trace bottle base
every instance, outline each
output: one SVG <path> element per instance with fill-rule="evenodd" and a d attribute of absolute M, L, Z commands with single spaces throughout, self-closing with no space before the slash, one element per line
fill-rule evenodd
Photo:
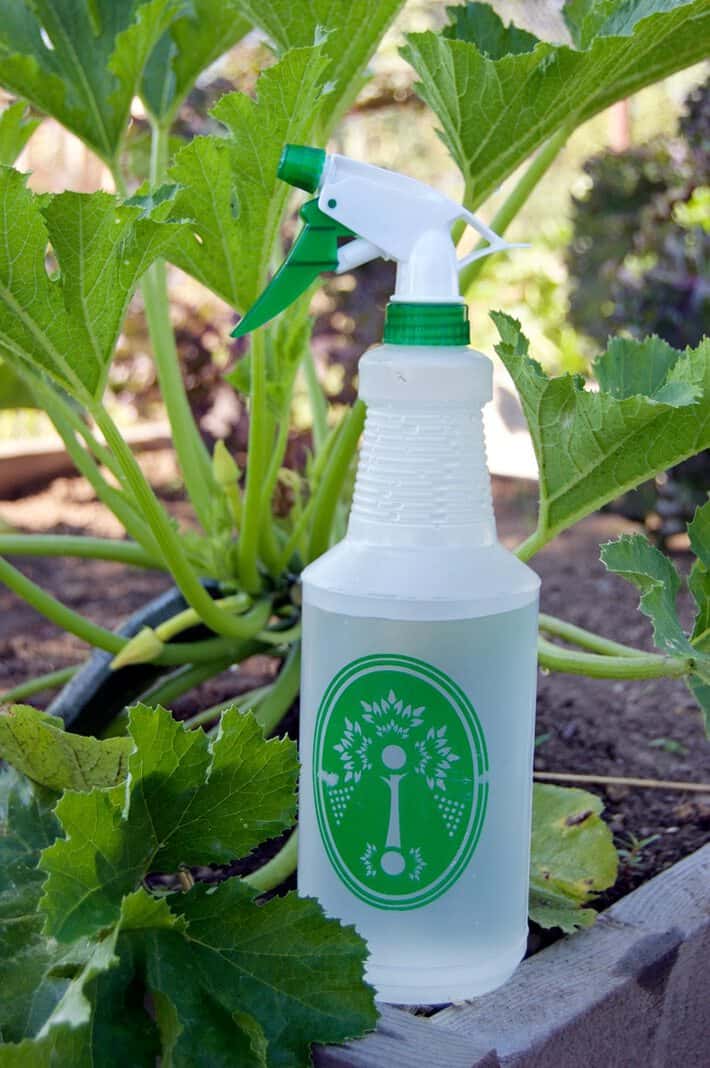
<path fill-rule="evenodd" d="M 506 954 L 504 960 L 499 960 L 495 968 L 478 968 L 467 966 L 446 966 L 417 970 L 404 966 L 370 965 L 366 967 L 366 980 L 375 988 L 377 1001 L 393 1004 L 410 1005 L 438 1005 L 469 1000 L 495 990 L 510 979 L 524 956 L 526 943 L 522 943 L 517 954 Z"/>

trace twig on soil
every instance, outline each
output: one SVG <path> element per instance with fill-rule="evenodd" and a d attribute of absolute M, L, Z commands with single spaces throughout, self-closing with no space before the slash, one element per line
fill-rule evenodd
<path fill-rule="evenodd" d="M 710 794 L 710 783 L 696 783 L 680 781 L 608 776 L 589 774 L 563 773 L 535 771 L 534 778 L 538 780 L 546 780 L 556 782 L 585 783 L 607 785 L 617 785 L 646 788 L 677 790 L 682 792 L 689 791 Z"/>

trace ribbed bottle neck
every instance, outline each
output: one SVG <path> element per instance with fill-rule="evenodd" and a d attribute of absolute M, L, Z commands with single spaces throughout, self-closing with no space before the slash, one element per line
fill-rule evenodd
<path fill-rule="evenodd" d="M 490 481 L 486 460 L 481 410 L 422 408 L 397 409 L 392 406 L 370 406 L 368 410 L 348 531 L 348 536 L 356 541 L 407 547 L 493 544 L 496 538 Z"/>
<path fill-rule="evenodd" d="M 465 346 L 411 346 L 385 344 L 367 352 L 360 362 L 360 395 L 368 407 L 348 532 L 350 540 L 385 546 L 482 546 L 494 544 L 496 537 L 481 410 L 492 394 L 492 365 L 486 357 Z"/>

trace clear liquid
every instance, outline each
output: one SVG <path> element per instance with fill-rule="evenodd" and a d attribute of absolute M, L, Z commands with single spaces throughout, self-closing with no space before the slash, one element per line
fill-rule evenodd
<path fill-rule="evenodd" d="M 522 957 L 526 940 L 536 664 L 537 602 L 509 612 L 468 620 L 425 622 L 400 621 L 340 615 L 306 604 L 304 608 L 303 680 L 301 706 L 301 750 L 299 892 L 319 898 L 327 913 L 355 925 L 369 945 L 368 977 L 384 1000 L 403 1002 L 438 1002 L 476 996 L 504 982 Z M 375 654 L 398 654 L 419 659 L 449 676 L 468 695 L 482 728 L 488 752 L 488 797 L 481 831 L 472 856 L 451 886 L 433 901 L 404 911 L 373 906 L 352 893 L 328 856 L 317 821 L 312 769 L 316 718 L 323 696 L 336 673 L 356 659 Z"/>

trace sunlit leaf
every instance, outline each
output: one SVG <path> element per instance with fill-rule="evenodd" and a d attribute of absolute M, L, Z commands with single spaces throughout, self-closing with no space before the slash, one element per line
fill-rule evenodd
<path fill-rule="evenodd" d="M 705 58 L 710 27 L 710 9 L 704 0 L 629 0 L 622 4 L 582 2 L 567 11 L 576 46 L 531 41 L 505 26 L 486 5 L 475 3 L 451 9 L 453 21 L 443 34 L 431 32 L 409 34 L 403 53 L 421 78 L 417 91 L 439 118 L 442 138 L 464 176 L 470 206 L 477 206 L 536 149 L 562 128 L 572 131 L 588 118 L 653 82 Z"/>

